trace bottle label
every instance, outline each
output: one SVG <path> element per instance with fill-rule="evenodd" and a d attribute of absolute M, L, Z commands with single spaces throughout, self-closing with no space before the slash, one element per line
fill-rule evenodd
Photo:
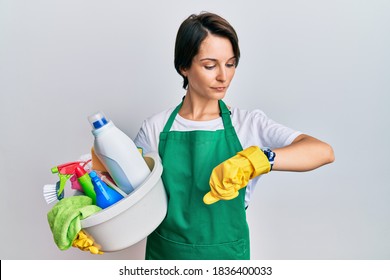
<path fill-rule="evenodd" d="M 103 161 L 106 166 L 105 166 L 118 187 L 127 194 L 131 193 L 134 189 L 134 188 L 131 183 L 126 176 L 126 175 L 118 163 L 110 158 L 103 155 L 98 156 L 103 158 L 102 163 Z"/>

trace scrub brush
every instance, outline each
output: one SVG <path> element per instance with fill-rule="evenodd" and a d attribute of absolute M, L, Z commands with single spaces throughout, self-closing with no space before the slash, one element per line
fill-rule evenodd
<path fill-rule="evenodd" d="M 64 198 L 64 192 L 62 192 L 59 194 L 60 182 L 59 180 L 56 184 L 48 184 L 44 185 L 43 190 L 44 197 L 47 203 L 48 204 L 49 204 L 55 201 L 58 201 Z"/>

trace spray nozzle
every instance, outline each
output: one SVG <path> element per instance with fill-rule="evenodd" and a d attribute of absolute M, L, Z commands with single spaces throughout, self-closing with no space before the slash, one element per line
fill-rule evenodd
<path fill-rule="evenodd" d="M 60 200 L 63 196 L 63 191 L 65 187 L 65 185 L 68 179 L 74 174 L 77 167 L 84 167 L 91 160 L 86 160 L 88 161 L 79 161 L 71 162 L 63 164 L 56 166 L 51 169 L 52 174 L 58 174 L 60 180 L 59 182 L 59 186 L 57 186 L 57 198 Z"/>

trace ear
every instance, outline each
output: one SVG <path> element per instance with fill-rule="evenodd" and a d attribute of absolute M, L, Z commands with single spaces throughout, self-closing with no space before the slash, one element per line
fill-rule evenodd
<path fill-rule="evenodd" d="M 187 77 L 187 69 L 182 67 L 180 69 L 180 74 L 181 72 L 182 76 Z"/>

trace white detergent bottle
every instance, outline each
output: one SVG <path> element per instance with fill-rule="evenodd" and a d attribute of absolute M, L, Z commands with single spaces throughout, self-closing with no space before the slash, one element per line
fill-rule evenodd
<path fill-rule="evenodd" d="M 108 120 L 102 112 L 98 112 L 88 117 L 88 119 L 93 128 L 92 133 L 94 136 L 94 150 L 97 156 L 107 170 L 118 187 L 127 194 L 131 193 L 135 189 L 142 184 L 150 173 L 150 171 L 144 159 L 132 140 L 123 132 L 114 125 L 112 121 Z"/>

